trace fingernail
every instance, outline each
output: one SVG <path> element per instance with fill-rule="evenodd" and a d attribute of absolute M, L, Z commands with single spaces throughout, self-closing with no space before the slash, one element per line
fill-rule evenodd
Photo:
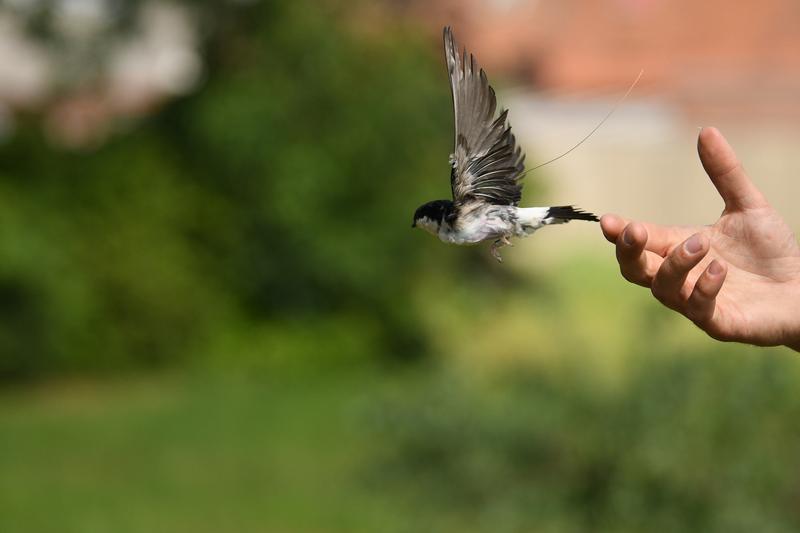
<path fill-rule="evenodd" d="M 702 243 L 699 234 L 695 234 L 687 240 L 683 247 L 688 254 L 693 255 L 701 251 L 702 247 Z"/>
<path fill-rule="evenodd" d="M 723 269 L 721 264 L 716 260 L 713 260 L 709 266 L 708 269 L 708 273 L 713 276 L 716 276 L 722 273 Z"/>
<path fill-rule="evenodd" d="M 623 237 L 623 243 L 627 246 L 631 246 L 633 243 L 633 238 L 629 229 L 630 228 L 626 228 L 623 232 L 622 239 Z"/>

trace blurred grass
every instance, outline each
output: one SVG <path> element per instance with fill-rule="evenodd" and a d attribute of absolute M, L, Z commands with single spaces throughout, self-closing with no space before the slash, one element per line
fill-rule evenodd
<path fill-rule="evenodd" d="M 333 379 L 287 382 L 210 381 L 164 377 L 107 383 L 85 382 L 54 384 L 31 391 L 3 392 L 0 410 L 0 523 L 4 532 L 183 531 L 375 531 L 387 511 L 376 514 L 370 495 L 357 484 L 359 463 L 369 442 L 353 426 L 354 403 L 375 388 L 373 380 L 339 374 Z"/>
<path fill-rule="evenodd" d="M 287 378 L 155 377 L 103 382 L 65 382 L 3 392 L 0 398 L 0 519 L 3 532 L 186 531 L 350 532 L 365 531 L 677 531 L 795 531 L 800 522 L 795 503 L 800 486 L 800 459 L 797 455 L 800 368 L 792 359 L 764 356 L 697 354 L 693 359 L 642 360 L 629 379 L 611 391 L 594 381 L 591 373 L 575 367 L 546 373 L 521 366 L 490 374 L 468 374 L 437 366 L 392 375 L 372 369 Z"/>

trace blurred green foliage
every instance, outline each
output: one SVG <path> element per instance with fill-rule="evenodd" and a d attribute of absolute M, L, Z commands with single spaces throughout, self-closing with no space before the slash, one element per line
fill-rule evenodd
<path fill-rule="evenodd" d="M 226 2 L 202 2 L 208 77 L 195 94 L 175 102 L 91 152 L 60 151 L 45 140 L 33 115 L 0 150 L 0 376 L 9 379 L 65 372 L 168 365 L 206 358 L 316 360 L 381 356 L 407 358 L 426 354 L 427 341 L 409 299 L 413 283 L 434 247 L 419 246 L 423 237 L 408 228 L 416 205 L 448 193 L 446 164 L 450 122 L 449 97 L 442 67 L 431 46 L 400 25 L 366 33 L 348 22 L 357 3 L 270 0 L 236 6 Z"/>
<path fill-rule="evenodd" d="M 595 375 L 574 358 L 568 368 L 553 372 L 531 372 L 523 367 L 482 380 L 441 372 L 415 386 L 390 393 L 375 411 L 376 427 L 386 442 L 372 482 L 383 490 L 398 490 L 416 522 L 433 531 L 549 532 L 610 531 L 618 532 L 663 531 L 743 532 L 756 530 L 788 533 L 800 527 L 796 504 L 800 467 L 796 451 L 800 431 L 794 421 L 800 416 L 799 367 L 790 359 L 751 354 L 701 352 L 686 356 L 674 355 L 633 363 L 627 379 L 612 389 L 602 386 Z"/>
<path fill-rule="evenodd" d="M 778 533 L 797 531 L 800 521 L 796 506 L 800 467 L 795 445 L 800 437 L 800 369 L 793 359 L 753 351 L 645 357 L 614 387 L 604 386 L 578 356 L 561 355 L 569 364 L 545 370 L 523 366 L 479 376 L 442 367 L 425 366 L 392 375 L 375 369 L 267 379 L 180 379 L 164 377 L 133 382 L 75 383 L 3 392 L 0 398 L 0 521 L 4 531 L 47 532 L 135 531 L 346 532 L 584 532 L 764 531 Z"/>

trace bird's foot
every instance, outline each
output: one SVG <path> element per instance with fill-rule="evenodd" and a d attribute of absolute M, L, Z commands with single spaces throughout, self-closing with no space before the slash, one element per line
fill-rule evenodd
<path fill-rule="evenodd" d="M 493 257 L 500 263 L 504 262 L 499 251 L 505 244 L 502 239 L 497 239 L 499 240 L 494 241 L 490 248 L 490 252 Z"/>
<path fill-rule="evenodd" d="M 490 250 L 491 255 L 500 263 L 504 262 L 499 252 L 499 248 L 493 244 Z"/>
<path fill-rule="evenodd" d="M 503 235 L 502 237 L 494 241 L 490 249 L 491 254 L 498 262 L 502 263 L 504 261 L 500 255 L 499 250 L 504 246 L 508 246 L 512 247 L 514 246 L 509 239 L 507 235 Z"/>

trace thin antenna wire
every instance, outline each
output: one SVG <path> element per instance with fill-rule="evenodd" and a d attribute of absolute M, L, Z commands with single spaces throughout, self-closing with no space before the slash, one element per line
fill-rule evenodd
<path fill-rule="evenodd" d="M 617 101 L 613 107 L 599 123 L 583 138 L 576 144 L 567 151 L 556 157 L 527 170 L 521 177 L 523 177 L 532 171 L 554 162 L 566 156 L 583 144 L 586 141 L 611 117 L 618 108 L 627 98 L 638 83 L 643 75 L 645 69 L 642 69 L 625 94 Z"/>

